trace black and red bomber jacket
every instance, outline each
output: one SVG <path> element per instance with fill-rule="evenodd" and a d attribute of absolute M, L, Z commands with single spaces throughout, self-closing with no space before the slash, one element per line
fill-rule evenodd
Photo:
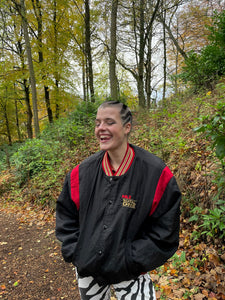
<path fill-rule="evenodd" d="M 161 159 L 145 150 L 134 145 L 130 145 L 133 155 L 133 159 L 128 159 L 129 163 L 119 176 L 114 176 L 107 168 L 107 152 L 101 151 L 89 157 L 67 174 L 62 191 L 57 201 L 56 210 L 56 236 L 62 243 L 62 254 L 66 262 L 71 262 L 75 265 L 80 276 L 93 276 L 99 284 L 111 284 L 129 280 L 136 278 L 142 273 L 150 271 L 162 265 L 176 252 L 179 242 L 180 204 L 181 194 L 175 179 L 170 170 Z"/>

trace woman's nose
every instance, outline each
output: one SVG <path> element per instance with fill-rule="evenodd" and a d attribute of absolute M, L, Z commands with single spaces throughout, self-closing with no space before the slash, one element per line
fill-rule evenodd
<path fill-rule="evenodd" d="M 101 122 L 98 127 L 98 129 L 104 130 L 106 127 L 104 122 Z"/>

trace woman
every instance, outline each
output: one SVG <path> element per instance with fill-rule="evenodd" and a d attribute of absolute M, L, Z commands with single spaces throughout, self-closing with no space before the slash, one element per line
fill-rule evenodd
<path fill-rule="evenodd" d="M 167 166 L 157 157 L 143 149 L 136 146 L 128 144 L 128 138 L 132 125 L 132 115 L 128 107 L 120 102 L 112 101 L 106 101 L 98 109 L 96 119 L 95 134 L 99 142 L 100 148 L 99 152 L 89 157 L 67 174 L 63 189 L 57 201 L 56 216 L 56 236 L 62 243 L 62 254 L 66 262 L 71 262 L 76 266 L 77 272 L 79 289 L 82 300 L 110 299 L 110 285 L 113 285 L 116 295 L 118 299 L 156 299 L 154 289 L 148 272 L 165 263 L 177 250 L 179 241 L 180 192 L 175 179 Z"/>

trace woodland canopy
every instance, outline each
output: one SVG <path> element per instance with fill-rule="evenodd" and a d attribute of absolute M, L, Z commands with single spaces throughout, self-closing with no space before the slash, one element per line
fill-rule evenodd
<path fill-rule="evenodd" d="M 46 125 L 74 110 L 77 104 L 83 101 L 88 102 L 101 101 L 106 98 L 126 100 L 132 108 L 153 108 L 161 102 L 162 107 L 166 106 L 166 96 L 173 94 L 177 95 L 191 86 L 195 92 L 203 88 L 212 88 L 219 76 L 224 75 L 224 47 L 225 43 L 224 30 L 224 1 L 191 1 L 177 0 L 167 1 L 155 0 L 123 1 L 115 0 L 111 1 L 41 0 L 2 0 L 0 6 L 0 41 L 0 145 L 23 141 L 27 138 L 37 137 Z"/>

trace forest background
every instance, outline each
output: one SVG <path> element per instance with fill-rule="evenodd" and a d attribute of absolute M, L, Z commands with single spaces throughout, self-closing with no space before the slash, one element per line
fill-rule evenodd
<path fill-rule="evenodd" d="M 224 291 L 225 191 L 225 78 L 225 1 L 207 0 L 194 1 L 174 0 L 170 1 L 154 0 L 125 1 L 121 0 L 92 1 L 58 0 L 0 0 L 0 34 L 1 40 L 0 77 L 0 194 L 2 205 L 47 210 L 54 214 L 55 202 L 60 192 L 65 174 L 77 163 L 99 149 L 93 136 L 95 114 L 98 104 L 107 99 L 118 99 L 130 105 L 135 117 L 134 129 L 130 141 L 161 157 L 171 168 L 177 179 L 183 194 L 182 209 L 181 242 L 180 249 L 169 263 L 151 275 L 158 281 L 158 294 L 163 299 L 225 299 Z"/>

